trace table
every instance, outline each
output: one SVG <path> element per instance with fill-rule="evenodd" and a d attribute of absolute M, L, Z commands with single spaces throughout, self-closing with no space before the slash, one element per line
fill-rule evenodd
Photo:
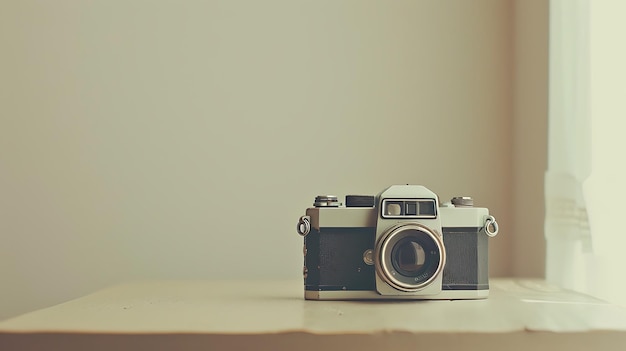
<path fill-rule="evenodd" d="M 491 296 L 485 300 L 425 301 L 304 301 L 302 281 L 159 281 L 130 283 L 111 287 L 77 299 L 0 322 L 0 350 L 56 349 L 71 350 L 125 350 L 148 349 L 154 350 L 183 349 L 198 350 L 229 349 L 279 350 L 283 349 L 314 350 L 385 350 L 395 348 L 405 350 L 431 348 L 445 349 L 518 350 L 554 348 L 572 350 L 626 349 L 626 309 L 585 295 L 563 290 L 539 280 L 509 279 L 491 279 Z"/>

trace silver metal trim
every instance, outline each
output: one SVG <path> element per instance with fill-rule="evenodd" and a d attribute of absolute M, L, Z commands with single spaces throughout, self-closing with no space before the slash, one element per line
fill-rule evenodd
<path fill-rule="evenodd" d="M 489 289 L 483 290 L 444 290 L 435 295 L 381 295 L 375 291 L 371 290 L 347 290 L 325 291 L 319 291 L 305 290 L 304 294 L 305 300 L 447 300 L 486 299 L 489 295 Z"/>
<path fill-rule="evenodd" d="M 462 196 L 460 197 L 454 197 L 451 199 L 451 203 L 456 206 L 459 207 L 473 207 L 474 203 L 473 202 L 473 197 Z"/>
<path fill-rule="evenodd" d="M 374 258 L 374 252 L 372 249 L 368 249 L 364 251 L 363 256 L 363 260 L 365 264 L 370 265 L 370 266 L 374 264 L 375 259 Z"/>
<path fill-rule="evenodd" d="M 338 200 L 337 196 L 333 195 L 320 195 L 315 198 L 314 205 L 313 203 L 314 207 L 339 207 L 342 205 Z"/>
<path fill-rule="evenodd" d="M 297 225 L 297 230 L 298 234 L 304 237 L 310 232 L 311 226 L 310 220 L 310 216 L 301 216 Z"/>
<path fill-rule="evenodd" d="M 498 233 L 499 229 L 496 219 L 495 221 L 495 217 L 490 215 L 486 218 L 485 223 L 484 229 L 486 233 L 489 237 L 495 237 Z M 493 227 L 493 231 L 490 230 L 491 227 Z"/>

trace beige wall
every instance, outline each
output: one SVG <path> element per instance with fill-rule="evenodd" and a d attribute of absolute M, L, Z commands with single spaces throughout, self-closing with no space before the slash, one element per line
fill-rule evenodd
<path fill-rule="evenodd" d="M 514 70 L 514 65 L 521 57 L 514 17 L 516 8 L 536 8 L 507 1 L 213 1 L 16 1 L 0 3 L 0 236 L 1 318 L 78 296 L 116 282 L 139 279 L 232 278 L 245 279 L 298 278 L 302 272 L 301 239 L 295 232 L 295 222 L 317 193 L 376 193 L 392 183 L 418 183 L 426 185 L 446 199 L 463 193 L 474 197 L 478 205 L 488 206 L 500 221 L 501 235 L 491 241 L 491 275 L 541 275 L 539 260 L 528 269 L 516 246 L 541 244 L 537 230 L 531 244 L 518 238 L 526 229 L 513 217 L 542 195 L 539 189 L 526 189 L 524 173 L 536 150 L 525 148 L 526 139 L 515 128 L 541 128 L 541 106 L 527 113 L 513 98 L 539 99 L 519 89 L 534 90 L 534 81 L 513 82 L 513 77 L 533 71 L 533 63 Z M 531 126 L 518 122 L 521 115 L 537 117 Z M 524 37 L 532 40 L 544 41 L 540 31 Z M 532 20 L 533 11 L 521 19 Z"/>
<path fill-rule="evenodd" d="M 549 23 L 548 18 L 549 0 L 516 0 L 515 5 L 515 28 L 514 32 L 515 52 L 515 74 L 513 92 L 514 97 L 513 134 L 513 178 L 512 207 L 513 211 L 512 224 L 512 245 L 513 253 L 511 274 L 517 276 L 543 277 L 545 273 L 544 200 L 544 175 L 547 164 L 547 124 L 548 102 L 548 43 Z"/>

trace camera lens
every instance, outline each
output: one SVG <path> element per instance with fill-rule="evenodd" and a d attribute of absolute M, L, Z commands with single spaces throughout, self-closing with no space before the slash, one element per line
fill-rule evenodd
<path fill-rule="evenodd" d="M 442 272 L 445 261 L 445 252 L 441 237 L 425 226 L 415 223 L 396 225 L 389 229 L 381 238 L 377 246 L 378 251 L 377 272 L 382 279 L 398 290 L 412 292 L 420 290 L 427 286 Z"/>
<path fill-rule="evenodd" d="M 395 269 L 403 275 L 408 276 L 412 276 L 419 272 L 424 268 L 426 261 L 426 254 L 423 247 L 413 238 L 404 238 L 394 246 L 392 253 L 392 263 Z"/>

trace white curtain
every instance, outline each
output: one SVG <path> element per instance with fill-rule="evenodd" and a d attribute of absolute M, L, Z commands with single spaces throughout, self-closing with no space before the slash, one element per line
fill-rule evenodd
<path fill-rule="evenodd" d="M 548 143 L 548 168 L 545 179 L 546 199 L 546 218 L 545 225 L 547 245 L 546 279 L 564 287 L 588 293 L 621 304 L 626 303 L 626 281 L 623 277 L 626 266 L 626 232 L 621 216 L 626 216 L 626 85 L 626 47 L 623 43 L 626 32 L 626 2 L 619 0 L 552 0 L 550 4 L 550 99 Z"/>

